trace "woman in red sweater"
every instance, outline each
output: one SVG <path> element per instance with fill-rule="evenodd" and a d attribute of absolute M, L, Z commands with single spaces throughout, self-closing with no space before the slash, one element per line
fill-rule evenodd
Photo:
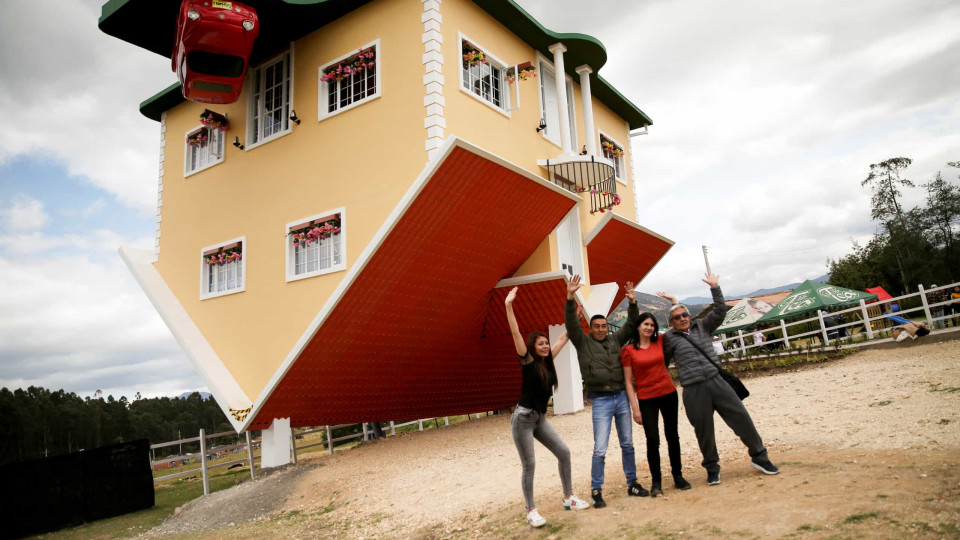
<path fill-rule="evenodd" d="M 643 426 L 646 440 L 648 462 L 652 477 L 651 497 L 662 494 L 659 447 L 658 415 L 662 415 L 675 488 L 683 490 L 691 489 L 691 485 L 683 478 L 678 430 L 678 395 L 675 385 L 668 372 L 663 352 L 663 341 L 658 339 L 659 327 L 654 316 L 648 312 L 640 315 L 638 326 L 633 330 L 627 345 L 620 351 L 627 394 L 630 401 L 634 421 Z"/>

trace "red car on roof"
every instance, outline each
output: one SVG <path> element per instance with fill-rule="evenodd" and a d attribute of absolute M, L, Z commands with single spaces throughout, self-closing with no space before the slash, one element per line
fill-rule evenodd
<path fill-rule="evenodd" d="M 178 17 L 176 36 L 172 58 L 172 69 L 177 73 L 185 98 L 196 102 L 220 104 L 232 103 L 238 100 L 255 39 L 259 33 L 259 22 L 255 10 L 239 2 L 216 0 L 183 0 Z"/>

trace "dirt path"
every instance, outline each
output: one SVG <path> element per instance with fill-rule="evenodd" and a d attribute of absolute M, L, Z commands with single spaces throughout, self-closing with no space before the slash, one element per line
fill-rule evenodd
<path fill-rule="evenodd" d="M 626 498 L 619 449 L 614 436 L 607 457 L 606 509 L 563 513 L 559 503 L 559 477 L 553 457 L 539 446 L 535 489 L 539 508 L 549 524 L 543 530 L 531 530 L 523 519 L 519 461 L 509 434 L 509 417 L 493 416 L 433 431 L 396 437 L 333 455 L 313 454 L 295 474 L 276 475 L 279 482 L 250 483 L 244 496 L 228 495 L 218 504 L 195 505 L 154 532 L 164 534 L 203 530 L 213 538 L 418 537 L 612 538 L 627 537 L 675 538 L 746 537 L 881 537 L 960 538 L 960 341 L 893 350 L 867 351 L 813 368 L 747 380 L 752 395 L 746 402 L 774 462 L 782 467 L 780 476 L 763 476 L 749 467 L 746 450 L 719 418 L 717 429 L 723 484 L 707 487 L 693 431 L 681 414 L 680 432 L 685 474 L 695 488 L 680 493 L 667 484 L 665 498 Z M 575 491 L 587 498 L 592 435 L 589 411 L 549 419 L 573 451 Z M 650 485 L 641 427 L 634 426 L 641 482 Z M 262 511 L 248 501 L 241 513 L 229 498 L 271 500 Z M 231 514 L 235 519 L 226 522 L 218 512 Z"/>

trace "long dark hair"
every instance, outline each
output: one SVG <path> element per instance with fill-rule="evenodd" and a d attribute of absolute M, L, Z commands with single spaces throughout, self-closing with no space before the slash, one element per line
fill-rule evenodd
<path fill-rule="evenodd" d="M 648 319 L 653 320 L 654 332 L 650 339 L 652 344 L 658 341 L 659 327 L 658 322 L 653 314 L 649 312 L 644 312 L 639 317 L 639 319 L 636 325 L 629 329 L 627 342 L 632 343 L 635 349 L 640 349 L 640 341 L 639 326 Z"/>
<path fill-rule="evenodd" d="M 558 387 L 558 382 L 552 351 L 548 352 L 547 357 L 542 357 L 537 354 L 535 346 L 537 341 L 540 337 L 545 337 L 549 342 L 549 338 L 544 332 L 533 332 L 529 334 L 526 343 L 526 347 L 528 352 L 533 359 L 542 382 L 545 389 L 554 388 Z"/>

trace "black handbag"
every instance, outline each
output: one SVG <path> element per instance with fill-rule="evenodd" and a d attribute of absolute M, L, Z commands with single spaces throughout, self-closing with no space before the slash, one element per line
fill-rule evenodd
<path fill-rule="evenodd" d="M 711 357 L 693 340 L 685 333 L 675 331 L 677 335 L 681 336 L 697 349 L 702 355 L 718 369 L 720 375 L 732 388 L 735 392 L 737 396 L 741 401 L 749 397 L 750 393 L 743 383 L 737 376 L 725 369 L 718 363 L 713 361 Z"/>

